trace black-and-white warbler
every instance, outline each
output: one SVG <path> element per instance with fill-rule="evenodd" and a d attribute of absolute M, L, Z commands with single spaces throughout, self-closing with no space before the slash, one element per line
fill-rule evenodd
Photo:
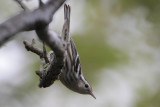
<path fill-rule="evenodd" d="M 70 6 L 65 4 L 64 7 L 64 22 L 65 20 L 63 27 L 61 36 L 63 41 L 67 44 L 66 48 L 65 55 L 64 65 L 61 72 L 59 76 L 59 79 L 65 86 L 73 91 L 77 92 L 81 94 L 89 94 L 95 98 L 96 98 L 92 92 L 92 88 L 85 78 L 84 77 L 82 73 L 82 71 L 79 56 L 73 41 L 71 37 L 70 36 L 70 10 Z"/>

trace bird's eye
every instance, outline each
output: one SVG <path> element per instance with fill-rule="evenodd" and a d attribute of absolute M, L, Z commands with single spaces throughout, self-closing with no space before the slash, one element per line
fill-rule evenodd
<path fill-rule="evenodd" d="M 85 84 L 85 88 L 88 88 L 88 86 L 89 85 Z"/>

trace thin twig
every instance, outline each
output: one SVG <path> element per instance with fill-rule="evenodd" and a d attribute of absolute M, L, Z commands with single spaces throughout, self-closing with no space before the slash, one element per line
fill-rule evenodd
<path fill-rule="evenodd" d="M 44 51 L 41 50 L 35 47 L 34 46 L 35 42 L 34 39 L 33 39 L 31 44 L 30 45 L 27 41 L 23 41 L 24 44 L 26 49 L 29 51 L 30 51 L 38 55 L 39 56 L 41 57 L 39 58 L 44 58 L 45 62 L 48 63 L 49 63 L 49 59 L 48 59 L 47 55 L 45 55 L 44 56 Z M 47 54 L 47 52 L 45 52 L 45 54 Z"/>
<path fill-rule="evenodd" d="M 22 0 L 13 0 L 16 1 L 19 5 L 24 11 L 28 9 L 27 8 L 22 2 Z"/>

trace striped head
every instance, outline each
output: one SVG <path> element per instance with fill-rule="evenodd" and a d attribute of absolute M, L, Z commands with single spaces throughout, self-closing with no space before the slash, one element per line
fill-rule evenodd
<path fill-rule="evenodd" d="M 80 62 L 78 60 L 79 60 L 79 56 L 77 59 L 77 62 L 72 68 L 71 67 L 67 67 L 68 65 L 68 64 L 66 61 L 65 64 L 60 75 L 59 74 L 59 79 L 66 87 L 75 92 L 82 94 L 88 94 L 92 96 L 92 97 L 96 99 L 96 98 L 93 93 L 92 91 L 92 87 L 91 86 L 88 82 L 84 77 L 81 70 Z M 75 65 L 77 64 L 78 65 L 78 66 Z M 78 64 L 77 63 L 80 63 Z"/>
<path fill-rule="evenodd" d="M 77 92 L 83 94 L 88 94 L 92 96 L 92 97 L 96 99 L 96 98 L 93 93 L 92 91 L 92 87 L 91 86 L 88 82 L 84 77 L 83 74 L 81 74 L 77 83 L 78 84 L 78 88 Z"/>

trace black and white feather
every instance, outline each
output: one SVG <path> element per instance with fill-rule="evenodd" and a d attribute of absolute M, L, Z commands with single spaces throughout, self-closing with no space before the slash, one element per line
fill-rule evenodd
<path fill-rule="evenodd" d="M 61 36 L 62 39 L 66 45 L 65 57 L 64 61 L 64 65 L 61 72 L 59 76 L 59 79 L 65 86 L 73 91 L 83 94 L 89 94 L 93 96 L 95 99 L 95 97 L 92 92 L 92 88 L 91 87 L 87 81 L 84 77 L 82 73 L 82 71 L 80 61 L 79 55 L 77 51 L 74 43 L 70 35 L 70 13 L 71 11 L 70 6 L 65 4 L 64 7 L 64 23 Z"/>

